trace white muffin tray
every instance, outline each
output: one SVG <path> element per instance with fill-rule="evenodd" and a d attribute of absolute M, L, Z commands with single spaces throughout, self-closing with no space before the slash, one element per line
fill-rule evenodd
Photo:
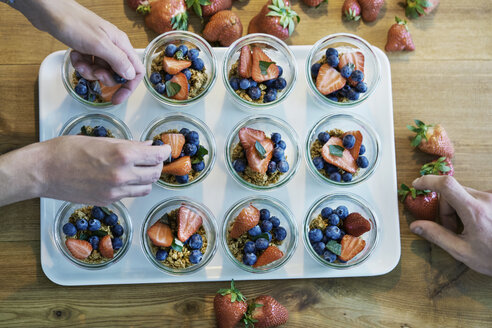
<path fill-rule="evenodd" d="M 390 64 L 387 57 L 379 48 L 373 48 L 381 64 L 381 81 L 374 93 L 362 105 L 342 111 L 365 118 L 378 133 L 381 143 L 381 157 L 379 165 L 373 175 L 362 183 L 353 187 L 336 187 L 322 183 L 309 172 L 303 155 L 299 170 L 290 182 L 278 189 L 265 193 L 287 204 L 295 216 L 299 233 L 297 249 L 291 259 L 281 268 L 273 272 L 262 274 L 249 273 L 240 269 L 227 258 L 220 244 L 215 256 L 205 268 L 191 275 L 173 276 L 160 271 L 146 257 L 141 246 L 141 227 L 147 213 L 158 202 L 172 196 L 187 196 L 206 205 L 214 214 L 220 231 L 227 209 L 242 198 L 260 194 L 240 186 L 228 173 L 224 161 L 225 141 L 233 126 L 250 114 L 239 109 L 227 95 L 221 77 L 221 65 L 226 48 L 214 48 L 218 61 L 217 81 L 203 102 L 182 110 L 203 120 L 213 132 L 217 143 L 217 161 L 210 175 L 203 182 L 183 190 L 165 190 L 155 184 L 150 195 L 140 198 L 122 200 L 130 213 L 134 230 L 132 244 L 127 254 L 118 262 L 104 269 L 88 270 L 74 265 L 57 248 L 52 231 L 55 215 L 63 202 L 45 198 L 41 198 L 41 263 L 43 271 L 50 280 L 61 285 L 88 285 L 185 282 L 239 280 L 313 278 L 369 276 L 381 275 L 390 272 L 398 263 L 400 255 L 399 213 L 397 203 L 397 190 Z M 312 258 L 305 248 L 302 233 L 302 223 L 309 208 L 320 196 L 337 192 L 347 192 L 356 194 L 368 202 L 378 217 L 380 228 L 379 243 L 367 260 L 358 266 L 342 270 L 333 269 L 322 266 Z M 64 123 L 73 116 L 90 112 L 66 92 L 61 79 L 61 68 L 64 51 L 59 51 L 48 56 L 41 65 L 39 75 L 39 109 L 40 141 L 58 136 Z M 311 46 L 291 46 L 298 64 L 298 79 L 292 94 L 280 105 L 264 112 L 283 118 L 291 124 L 299 135 L 300 148 L 304 152 L 304 143 L 309 129 L 324 116 L 336 112 L 334 108 L 319 108 L 309 96 L 305 74 L 305 60 Z M 147 91 L 142 82 L 126 103 L 107 111 L 123 120 L 130 128 L 135 140 L 139 140 L 142 132 L 151 121 L 173 111 L 160 106 Z"/>

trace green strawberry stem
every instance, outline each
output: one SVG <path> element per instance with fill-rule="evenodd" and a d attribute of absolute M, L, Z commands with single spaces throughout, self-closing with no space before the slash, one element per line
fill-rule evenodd
<path fill-rule="evenodd" d="M 428 140 L 427 135 L 428 128 L 434 126 L 432 125 L 427 125 L 423 122 L 419 120 L 415 119 L 414 121 L 416 125 L 416 127 L 409 125 L 407 125 L 407 129 L 417 134 L 412 141 L 411 146 L 416 147 L 421 143 L 422 139 Z"/>
<path fill-rule="evenodd" d="M 178 15 L 173 16 L 171 20 L 172 28 L 174 30 L 187 30 L 188 28 L 188 15 L 186 11 L 185 12 L 177 14 Z"/>
<path fill-rule="evenodd" d="M 419 190 L 412 187 L 409 187 L 405 184 L 401 184 L 400 190 L 399 188 L 398 191 L 398 195 L 401 196 L 400 201 L 403 203 L 408 194 L 412 194 L 411 195 L 414 200 L 417 196 L 422 195 L 428 195 L 426 194 L 433 192 L 430 190 Z"/>
<path fill-rule="evenodd" d="M 219 294 L 223 296 L 231 294 L 231 303 L 233 303 L 237 301 L 242 302 L 242 301 L 246 301 L 246 297 L 244 297 L 242 293 L 235 287 L 234 281 L 232 278 L 231 283 L 231 288 L 227 289 L 219 289 L 217 292 L 217 294 Z"/>
<path fill-rule="evenodd" d="M 270 12 L 265 16 L 273 16 L 280 17 L 279 24 L 284 28 L 288 27 L 289 37 L 294 31 L 295 27 L 294 18 L 296 19 L 298 24 L 300 22 L 300 18 L 296 12 L 289 6 L 286 6 L 283 0 L 272 0 L 272 4 L 268 6 Z"/>
<path fill-rule="evenodd" d="M 409 18 L 418 18 L 418 17 L 426 15 L 425 9 L 432 6 L 431 2 L 427 0 L 406 0 L 406 2 L 405 15 Z"/>
<path fill-rule="evenodd" d="M 409 29 L 408 28 L 407 21 L 405 20 L 400 19 L 399 17 L 395 16 L 395 20 L 398 25 L 403 25 L 408 32 Z"/>
<path fill-rule="evenodd" d="M 149 3 L 148 1 L 144 1 L 137 7 L 136 12 L 142 15 L 146 15 L 150 13 L 151 8 Z"/>
<path fill-rule="evenodd" d="M 253 313 L 256 308 L 263 306 L 263 304 L 254 303 L 254 302 L 250 304 L 249 303 L 248 309 L 244 316 L 243 321 L 246 327 L 249 328 L 254 328 L 254 323 L 258 322 L 258 320 L 253 318 Z"/>
<path fill-rule="evenodd" d="M 192 8 L 199 17 L 202 17 L 202 6 L 206 6 L 211 4 L 212 3 L 208 0 L 186 0 L 186 5 L 188 9 Z"/>
<path fill-rule="evenodd" d="M 421 176 L 422 175 L 431 175 L 429 174 L 437 175 L 441 173 L 446 173 L 450 171 L 451 169 L 448 165 L 446 161 L 446 157 L 440 157 L 440 158 L 433 162 L 428 163 L 423 165 L 420 171 Z"/>

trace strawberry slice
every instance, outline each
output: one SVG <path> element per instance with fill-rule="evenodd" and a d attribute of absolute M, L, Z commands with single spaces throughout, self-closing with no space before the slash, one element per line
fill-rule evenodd
<path fill-rule="evenodd" d="M 179 133 L 164 133 L 162 134 L 161 135 L 161 140 L 166 144 L 170 145 L 171 149 L 171 155 L 173 159 L 175 159 L 179 157 L 181 153 L 183 147 L 185 143 L 185 136 Z"/>
<path fill-rule="evenodd" d="M 279 74 L 279 70 L 277 65 L 258 47 L 253 47 L 252 60 L 253 60 L 252 65 L 252 72 L 251 77 L 252 75 L 253 80 L 259 83 L 269 80 L 277 78 Z M 267 63 L 271 63 L 266 70 L 266 74 L 262 74 L 260 66 L 260 62 L 266 62 L 261 64 L 264 65 Z"/>
<path fill-rule="evenodd" d="M 347 234 L 342 238 L 341 243 L 341 254 L 339 257 L 339 259 L 346 262 L 352 259 L 364 249 L 366 244 L 365 240 Z"/>
<path fill-rule="evenodd" d="M 246 78 L 250 78 L 252 75 L 252 56 L 251 51 L 248 45 L 241 47 L 240 57 L 239 58 L 238 72 L 241 77 Z"/>
<path fill-rule="evenodd" d="M 101 83 L 100 82 L 101 92 L 101 97 L 104 102 L 111 102 L 112 98 L 114 94 L 121 86 L 121 84 L 117 84 L 113 86 L 107 86 Z"/>
<path fill-rule="evenodd" d="M 343 222 L 343 227 L 346 233 L 355 237 L 358 237 L 371 230 L 371 223 L 366 219 L 359 213 L 355 212 L 349 214 Z"/>
<path fill-rule="evenodd" d="M 113 258 L 114 254 L 111 238 L 111 236 L 110 235 L 106 235 L 100 240 L 99 245 L 99 251 L 103 257 L 109 258 Z"/>
<path fill-rule="evenodd" d="M 188 95 L 189 91 L 188 86 L 188 81 L 186 77 L 183 73 L 178 73 L 171 78 L 170 82 L 173 82 L 179 84 L 181 88 L 180 89 L 175 95 L 170 98 L 174 99 L 179 100 L 184 100 L 188 99 Z"/>
<path fill-rule="evenodd" d="M 93 249 L 91 244 L 88 241 L 71 238 L 70 238 L 65 241 L 66 248 L 67 247 L 70 252 L 76 259 L 80 259 L 82 260 L 87 258 L 91 253 Z"/>
<path fill-rule="evenodd" d="M 273 246 L 269 246 L 258 258 L 257 261 L 253 266 L 253 267 L 257 267 L 264 266 L 277 260 L 281 259 L 284 255 L 282 251 L 275 246 L 271 245 Z"/>
<path fill-rule="evenodd" d="M 343 134 L 342 139 L 343 141 L 343 137 L 350 134 L 354 136 L 356 140 L 353 148 L 349 150 L 350 152 L 355 161 L 359 156 L 359 152 L 363 141 L 363 137 L 360 131 L 356 130 L 357 131 L 349 131 Z"/>
<path fill-rule="evenodd" d="M 365 62 L 364 56 L 362 53 L 357 51 L 358 52 L 354 52 L 344 53 L 340 56 L 338 68 L 341 70 L 344 66 L 350 63 L 351 63 L 355 66 L 354 70 L 360 70 L 363 74 L 364 72 L 364 60 Z"/>
<path fill-rule="evenodd" d="M 248 164 L 252 171 L 258 172 L 263 174 L 267 171 L 269 163 L 273 155 L 273 151 L 274 145 L 271 139 L 267 138 L 263 131 L 249 128 L 242 128 L 239 132 L 239 138 L 242 145 L 246 153 Z M 263 156 L 259 153 L 256 146 L 256 142 L 259 142 L 266 152 Z"/>
<path fill-rule="evenodd" d="M 190 156 L 184 156 L 168 164 L 163 166 L 161 173 L 164 174 L 168 174 L 181 176 L 189 174 L 191 170 L 191 160 Z"/>
<path fill-rule="evenodd" d="M 318 75 L 316 79 L 316 87 L 323 95 L 327 95 L 338 90 L 342 89 L 346 83 L 346 79 L 342 77 L 340 73 L 336 69 L 332 67 L 327 64 L 324 64 L 320 67 Z"/>
<path fill-rule="evenodd" d="M 191 66 L 191 61 L 185 60 L 179 60 L 172 57 L 164 57 L 163 60 L 163 70 L 169 74 L 174 75 Z"/>
<path fill-rule="evenodd" d="M 172 232 L 169 225 L 157 221 L 147 230 L 147 234 L 150 239 L 155 246 L 169 247 L 172 243 L 174 238 L 173 237 Z"/>
<path fill-rule="evenodd" d="M 177 234 L 180 241 L 184 242 L 190 238 L 193 234 L 197 232 L 202 225 L 203 221 L 200 215 L 199 215 L 185 206 L 180 206 L 178 214 L 178 232 Z"/>
<path fill-rule="evenodd" d="M 331 137 L 322 148 L 322 156 L 325 161 L 342 169 L 345 171 L 352 173 L 355 173 L 358 167 L 356 163 L 349 150 L 345 149 L 343 151 L 342 157 L 335 156 L 330 153 L 330 145 L 335 145 L 339 146 L 343 148 L 343 143 L 341 138 L 335 137 Z"/>
<path fill-rule="evenodd" d="M 230 238 L 236 239 L 258 224 L 260 216 L 260 212 L 257 208 L 252 205 L 249 205 L 241 210 L 241 211 L 234 221 L 231 228 L 230 233 Z"/>

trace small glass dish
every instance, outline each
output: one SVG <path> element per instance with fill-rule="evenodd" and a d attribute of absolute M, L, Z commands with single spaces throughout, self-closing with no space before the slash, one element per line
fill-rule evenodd
<path fill-rule="evenodd" d="M 355 194 L 347 193 L 336 193 L 323 196 L 314 202 L 310 208 L 303 222 L 303 238 L 305 246 L 309 253 L 316 261 L 325 266 L 337 269 L 345 269 L 353 267 L 360 264 L 366 260 L 375 249 L 378 243 L 380 231 L 379 222 L 375 213 L 370 207 L 365 200 Z M 312 220 L 316 219 L 320 215 L 322 208 L 329 207 L 334 209 L 342 205 L 348 208 L 349 213 L 357 212 L 370 222 L 371 230 L 358 237 L 366 242 L 364 249 L 353 258 L 346 262 L 341 262 L 337 259 L 338 262 L 331 263 L 325 260 L 319 255 L 315 251 L 309 240 L 308 234 L 310 229 L 309 227 Z"/>
<path fill-rule="evenodd" d="M 180 113 L 178 114 L 172 114 L 157 118 L 149 124 L 149 126 L 142 132 L 141 141 L 153 140 L 155 136 L 159 135 L 164 132 L 171 130 L 180 130 L 184 128 L 198 132 L 200 139 L 200 145 L 207 149 L 208 153 L 203 159 L 205 167 L 197 177 L 190 181 L 183 184 L 167 182 L 161 179 L 160 179 L 155 183 L 163 188 L 172 189 L 180 189 L 189 187 L 196 183 L 203 180 L 211 171 L 215 163 L 216 157 L 216 143 L 212 132 L 204 122 L 194 116 L 187 114 Z"/>
<path fill-rule="evenodd" d="M 123 243 L 122 247 L 115 253 L 113 258 L 105 262 L 97 263 L 90 263 L 74 258 L 66 246 L 65 241 L 66 239 L 63 230 L 63 226 L 68 223 L 71 216 L 76 210 L 86 207 L 87 205 L 66 202 L 62 204 L 56 215 L 56 216 L 52 232 L 54 237 L 54 241 L 58 248 L 64 256 L 74 264 L 86 269 L 103 269 L 117 262 L 124 257 L 130 247 L 133 234 L 133 229 L 130 215 L 125 206 L 119 201 L 107 206 L 107 208 L 118 216 L 118 223 L 123 227 L 124 231 L 123 235 L 120 238 L 122 239 Z"/>
<path fill-rule="evenodd" d="M 215 255 L 217 248 L 217 227 L 215 218 L 209 209 L 205 206 L 188 198 L 178 196 L 167 199 L 155 205 L 148 213 L 142 225 L 141 235 L 142 249 L 150 262 L 157 268 L 168 274 L 179 275 L 185 275 L 194 273 L 204 268 Z M 207 240 L 207 247 L 202 259 L 199 263 L 180 269 L 170 267 L 163 264 L 156 259 L 155 252 L 151 241 L 147 234 L 147 230 L 155 223 L 166 214 L 183 206 L 184 206 L 202 217 L 202 225 L 205 231 Z"/>
<path fill-rule="evenodd" d="M 381 70 L 379 61 L 371 45 L 366 41 L 356 35 L 344 33 L 337 33 L 325 37 L 321 39 L 313 45 L 309 53 L 306 61 L 305 72 L 309 90 L 317 102 L 324 108 L 330 108 L 334 107 L 341 109 L 354 107 L 364 102 L 373 92 L 379 83 L 380 79 Z M 364 81 L 368 87 L 366 93 L 360 93 L 359 99 L 354 101 L 350 100 L 343 102 L 334 101 L 321 93 L 317 88 L 311 74 L 311 66 L 321 60 L 328 48 L 336 48 L 340 54 L 343 53 L 360 51 L 364 56 Z"/>
<path fill-rule="evenodd" d="M 274 116 L 268 115 L 257 115 L 255 116 L 250 116 L 240 122 L 233 128 L 228 137 L 225 146 L 225 158 L 226 166 L 230 174 L 238 183 L 247 188 L 254 191 L 265 191 L 280 187 L 290 181 L 297 171 L 299 167 L 301 154 L 301 150 L 298 143 L 299 139 L 294 129 L 286 122 Z M 264 132 L 269 139 L 272 133 L 280 133 L 282 140 L 286 143 L 285 156 L 289 166 L 289 170 L 285 173 L 281 175 L 277 182 L 267 185 L 257 185 L 247 181 L 240 175 L 236 171 L 233 166 L 232 155 L 236 146 L 240 142 L 238 134 L 241 129 L 245 127 L 260 130 Z"/>
<path fill-rule="evenodd" d="M 102 126 L 109 130 L 114 137 L 120 139 L 133 140 L 133 137 L 129 128 L 123 121 L 116 117 L 108 113 L 100 113 L 95 112 L 91 113 L 85 114 L 75 116 L 69 119 L 63 126 L 59 135 L 61 136 L 66 135 L 78 135 L 82 134 L 82 126 L 89 126 L 93 128 L 96 126 Z"/>
<path fill-rule="evenodd" d="M 293 53 L 286 43 L 274 36 L 267 34 L 255 33 L 257 34 L 249 34 L 237 40 L 229 46 L 224 56 L 222 75 L 224 85 L 229 95 L 240 108 L 255 111 L 269 109 L 279 104 L 288 97 L 294 88 L 297 78 L 297 63 Z M 286 80 L 287 86 L 282 90 L 277 92 L 276 100 L 266 103 L 255 103 L 247 100 L 239 96 L 230 85 L 229 80 L 229 73 L 232 67 L 239 59 L 240 52 L 242 47 L 248 45 L 254 45 L 260 47 L 268 57 L 283 69 L 282 77 Z"/>
<path fill-rule="evenodd" d="M 285 204 L 274 198 L 267 196 L 254 196 L 241 199 L 236 203 L 226 212 L 221 234 L 222 245 L 228 259 L 232 261 L 236 266 L 245 271 L 253 273 L 266 273 L 271 272 L 280 268 L 287 263 L 294 253 L 298 243 L 298 231 L 293 214 Z M 267 208 L 270 212 L 271 216 L 276 216 L 280 221 L 280 226 L 285 228 L 287 235 L 282 244 L 277 246 L 284 254 L 282 258 L 264 266 L 257 267 L 249 266 L 238 260 L 231 251 L 228 244 L 228 235 L 230 227 L 243 208 L 252 205 L 259 210 Z"/>
<path fill-rule="evenodd" d="M 179 109 L 197 103 L 207 95 L 215 83 L 217 72 L 216 70 L 217 62 L 215 54 L 209 43 L 200 36 L 188 31 L 174 30 L 161 34 L 149 43 L 144 52 L 143 58 L 143 62 L 145 69 L 144 83 L 149 93 L 163 106 Z M 184 100 L 178 100 L 166 97 L 157 92 L 150 80 L 150 76 L 152 72 L 153 60 L 158 57 L 161 52 L 165 50 L 165 47 L 171 43 L 177 46 L 182 45 L 192 46 L 198 49 L 200 54 L 199 57 L 203 60 L 206 74 L 209 75 L 201 93 L 195 97 Z"/>
<path fill-rule="evenodd" d="M 378 134 L 372 129 L 371 125 L 352 115 L 346 114 L 331 114 L 323 118 L 311 128 L 307 136 L 305 146 L 305 157 L 309 170 L 314 176 L 322 181 L 338 186 L 352 186 L 366 180 L 373 174 L 379 163 L 380 159 L 380 142 Z M 357 130 L 361 132 L 363 139 L 362 143 L 367 151 L 363 154 L 367 159 L 370 165 L 366 168 L 360 168 L 357 175 L 353 176 L 352 180 L 348 182 L 341 181 L 339 182 L 332 180 L 315 167 L 313 163 L 313 159 L 311 153 L 311 145 L 317 140 L 319 132 L 327 132 L 336 129 L 341 130 L 345 132 Z"/>

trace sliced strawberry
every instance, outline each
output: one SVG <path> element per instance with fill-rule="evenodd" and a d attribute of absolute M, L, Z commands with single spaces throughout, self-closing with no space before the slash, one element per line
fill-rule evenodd
<path fill-rule="evenodd" d="M 272 245 L 267 248 L 258 258 L 256 262 L 253 266 L 254 267 L 259 267 L 264 266 L 282 258 L 284 254 L 283 253 L 282 251 L 275 246 Z"/>
<path fill-rule="evenodd" d="M 366 219 L 359 213 L 355 212 L 349 214 L 345 220 L 343 220 L 343 227 L 346 233 L 353 236 L 358 237 L 371 230 L 371 223 Z"/>
<path fill-rule="evenodd" d="M 91 253 L 93 249 L 91 244 L 88 241 L 71 238 L 70 238 L 65 241 L 66 248 L 67 247 L 70 252 L 76 259 L 80 259 L 82 260 L 87 258 Z"/>
<path fill-rule="evenodd" d="M 320 67 L 318 75 L 316 79 L 316 87 L 323 95 L 327 95 L 338 90 L 342 89 L 346 83 L 346 79 L 342 77 L 340 73 L 336 69 L 332 67 L 327 64 L 324 64 Z"/>
<path fill-rule="evenodd" d="M 114 254 L 111 238 L 111 236 L 110 235 L 106 235 L 100 240 L 99 245 L 99 251 L 103 257 L 108 258 L 113 258 Z"/>
<path fill-rule="evenodd" d="M 335 145 L 343 147 L 343 143 L 341 138 L 336 137 L 331 137 L 326 144 L 322 147 L 322 156 L 325 161 L 342 169 L 345 171 L 352 173 L 355 173 L 357 169 L 357 165 L 349 150 L 345 149 L 343 151 L 342 157 L 335 156 L 330 153 L 330 145 Z"/>
<path fill-rule="evenodd" d="M 364 60 L 365 62 L 364 56 L 361 52 L 357 51 L 358 52 L 350 52 L 341 54 L 338 67 L 340 70 L 346 65 L 350 63 L 351 63 L 355 66 L 354 70 L 360 70 L 363 74 L 364 72 Z"/>
<path fill-rule="evenodd" d="M 241 47 L 240 57 L 239 58 L 238 72 L 241 77 L 246 78 L 250 78 L 252 75 L 252 56 L 251 51 L 248 45 Z"/>
<path fill-rule="evenodd" d="M 181 176 L 189 174 L 191 170 L 191 160 L 190 156 L 184 156 L 172 162 L 163 166 L 162 170 L 162 174 L 168 174 Z"/>
<path fill-rule="evenodd" d="M 184 100 L 188 99 L 188 95 L 189 91 L 188 86 L 188 81 L 186 77 L 183 73 L 178 73 L 172 77 L 170 81 L 179 84 L 181 88 L 180 89 L 178 93 L 177 92 L 174 96 L 170 97 L 177 100 Z"/>
<path fill-rule="evenodd" d="M 101 97 L 104 102 L 111 102 L 112 98 L 114 94 L 121 86 L 121 84 L 117 84 L 113 86 L 107 86 L 101 83 L 100 82 L 101 92 Z"/>
<path fill-rule="evenodd" d="M 183 147 L 186 141 L 185 136 L 179 133 L 164 133 L 162 134 L 161 135 L 161 140 L 166 144 L 170 145 L 171 149 L 171 155 L 173 159 L 175 159 L 179 157 L 181 153 Z"/>
<path fill-rule="evenodd" d="M 179 60 L 172 57 L 164 57 L 163 60 L 163 68 L 165 72 L 169 74 L 174 75 L 191 66 L 191 61 L 185 60 Z"/>
<path fill-rule="evenodd" d="M 171 246 L 174 238 L 173 237 L 172 232 L 169 225 L 157 221 L 147 230 L 147 234 L 150 239 L 155 246 L 167 247 Z"/>
<path fill-rule="evenodd" d="M 339 257 L 339 259 L 346 262 L 352 259 L 364 249 L 366 244 L 365 240 L 347 234 L 342 238 L 341 243 L 341 254 Z"/>
<path fill-rule="evenodd" d="M 249 167 L 254 171 L 264 174 L 268 170 L 268 165 L 273 155 L 273 151 L 274 145 L 271 139 L 267 138 L 263 131 L 249 128 L 242 128 L 239 132 L 239 138 L 242 145 L 245 151 Z M 256 142 L 259 142 L 264 149 L 266 153 L 262 156 L 259 152 L 256 146 Z"/>
<path fill-rule="evenodd" d="M 269 80 L 277 78 L 279 74 L 279 70 L 277 65 L 265 54 L 261 48 L 257 47 L 253 47 L 252 60 L 252 72 L 251 77 L 252 75 L 253 80 L 259 83 Z M 268 66 L 265 75 L 261 73 L 260 62 L 273 63 Z"/>
<path fill-rule="evenodd" d="M 362 144 L 363 140 L 363 137 L 360 131 L 356 130 L 357 131 L 349 131 L 343 134 L 342 138 L 350 134 L 354 136 L 356 140 L 354 145 L 352 149 L 349 150 L 354 160 L 358 160 L 357 159 L 359 155 L 360 148 Z"/>
<path fill-rule="evenodd" d="M 178 214 L 178 239 L 184 243 L 192 235 L 197 232 L 202 225 L 203 221 L 200 215 L 184 206 L 180 206 Z"/>
<path fill-rule="evenodd" d="M 230 237 L 236 239 L 258 224 L 260 216 L 260 212 L 257 208 L 252 205 L 249 205 L 241 210 L 241 211 L 234 221 L 231 228 L 230 233 Z"/>

